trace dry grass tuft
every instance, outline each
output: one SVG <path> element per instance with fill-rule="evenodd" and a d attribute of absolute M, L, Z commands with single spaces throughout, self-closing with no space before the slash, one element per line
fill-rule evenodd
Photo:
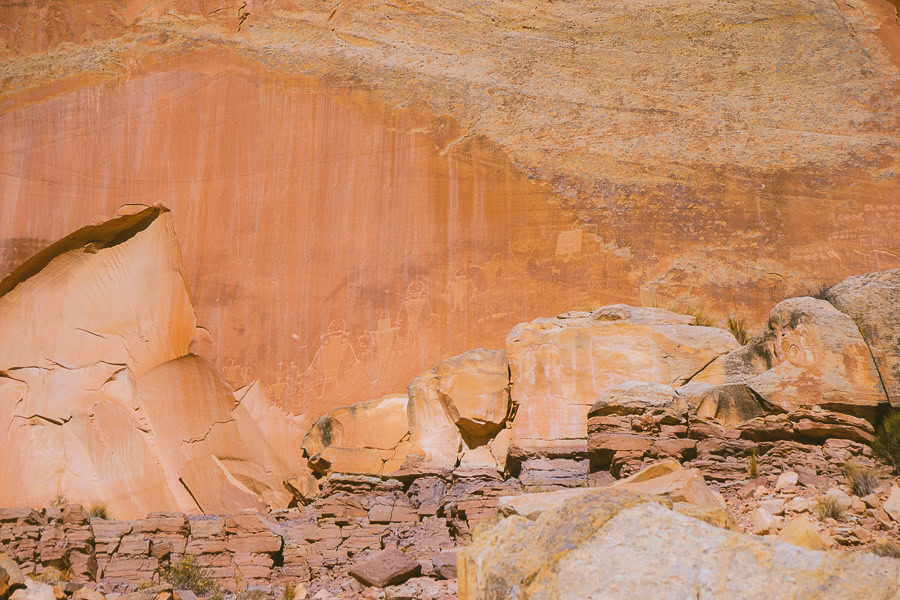
<path fill-rule="evenodd" d="M 853 494 L 860 497 L 866 496 L 874 492 L 880 484 L 880 478 L 875 470 L 865 467 L 853 461 L 848 461 L 842 466 L 842 471 Z"/>
<path fill-rule="evenodd" d="M 831 498 L 826 496 L 817 500 L 814 509 L 816 515 L 819 520 L 823 521 L 829 518 L 839 521 L 843 519 L 846 513 L 847 509 L 840 501 L 835 498 Z"/>

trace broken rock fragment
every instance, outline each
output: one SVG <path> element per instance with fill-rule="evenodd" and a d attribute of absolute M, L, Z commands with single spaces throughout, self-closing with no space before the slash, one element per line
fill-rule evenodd
<path fill-rule="evenodd" d="M 401 583 L 412 577 L 416 576 L 420 571 L 421 565 L 408 557 L 396 547 L 391 547 L 359 561 L 352 566 L 350 574 L 365 585 L 383 588 L 384 587 Z"/>

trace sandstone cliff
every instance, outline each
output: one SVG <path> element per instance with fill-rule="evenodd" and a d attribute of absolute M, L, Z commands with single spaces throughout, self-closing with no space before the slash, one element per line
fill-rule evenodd
<path fill-rule="evenodd" d="M 220 345 L 217 367 L 234 387 L 259 380 L 266 393 L 307 427 L 331 408 L 393 394 L 438 361 L 476 347 L 498 348 L 511 327 L 536 316 L 617 303 L 670 305 L 678 312 L 704 303 L 717 319 L 736 311 L 758 324 L 774 302 L 849 275 L 898 267 L 898 211 L 898 27 L 894 8 L 884 0 L 737 3 L 652 1 L 624 3 L 441 0 L 437 2 L 302 2 L 258 0 L 245 3 L 131 0 L 124 2 L 51 2 L 6 4 L 0 14 L 0 190 L 0 271 L 8 272 L 33 252 L 123 204 L 162 202 L 172 208 L 199 319 Z"/>

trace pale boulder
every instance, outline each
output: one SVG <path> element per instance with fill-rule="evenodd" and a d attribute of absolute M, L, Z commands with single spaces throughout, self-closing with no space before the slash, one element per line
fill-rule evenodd
<path fill-rule="evenodd" d="M 787 471 L 780 474 L 776 482 L 775 487 L 776 491 L 791 487 L 796 486 L 799 480 L 799 476 L 798 473 L 791 471 Z"/>
<path fill-rule="evenodd" d="M 761 507 L 754 510 L 751 516 L 751 532 L 758 535 L 763 535 L 771 533 L 774 533 L 777 528 L 777 518 L 770 512 Z"/>
<path fill-rule="evenodd" d="M 506 349 L 511 375 L 511 400 L 518 410 L 512 428 L 511 451 L 562 454 L 586 451 L 587 414 L 599 397 L 613 386 L 635 380 L 671 386 L 683 384 L 716 357 L 738 347 L 732 335 L 720 329 L 694 326 L 695 318 L 653 308 L 636 308 L 624 305 L 614 305 L 589 313 L 571 313 L 518 325 L 507 336 Z"/>
<path fill-rule="evenodd" d="M 757 538 L 718 528 L 676 513 L 649 497 L 609 488 L 605 494 L 583 495 L 570 499 L 557 508 L 546 512 L 533 521 L 519 516 L 508 517 L 492 528 L 478 533 L 472 545 L 459 553 L 458 572 L 459 600 L 483 600 L 514 597 L 542 600 L 557 598 L 602 598 L 610 600 L 644 598 L 684 598 L 746 600 L 762 598 L 823 600 L 837 598 L 862 598 L 881 600 L 893 598 L 900 584 L 900 562 L 861 553 L 835 553 L 815 552 L 773 540 Z"/>
<path fill-rule="evenodd" d="M 409 435 L 407 413 L 409 397 L 405 394 L 386 396 L 382 398 L 335 409 L 318 420 L 303 439 L 303 448 L 309 458 L 310 467 L 321 473 L 344 473 L 374 475 L 390 475 L 399 471 L 406 457 Z"/>
<path fill-rule="evenodd" d="M 900 521 L 900 487 L 893 485 L 888 500 L 883 504 L 882 508 L 890 517 L 894 521 Z"/>
<path fill-rule="evenodd" d="M 58 600 L 53 587 L 47 584 L 35 581 L 30 578 L 25 578 L 25 588 L 20 588 L 11 593 L 10 600 Z"/>
<path fill-rule="evenodd" d="M 165 209 L 147 208 L 137 213 L 78 230 L 35 255 L 0 283 L 0 336 L 18 341 L 0 347 L 0 372 L 15 372 L 15 378 L 0 377 L 0 419 L 7 434 L 0 441 L 0 454 L 8 458 L 0 463 L 0 490 L 0 505 L 47 504 L 62 490 L 71 499 L 87 504 L 102 498 L 118 516 L 139 516 L 154 508 L 178 507 L 152 443 L 152 433 L 141 416 L 135 394 L 135 379 L 161 364 L 187 354 L 197 324 L 170 215 Z"/>
<path fill-rule="evenodd" d="M 501 497 L 498 502 L 498 509 L 502 515 L 519 515 L 533 520 L 548 510 L 554 510 L 570 499 L 586 495 L 605 494 L 610 489 L 617 489 L 654 496 L 672 504 L 677 511 L 723 527 L 733 527 L 733 520 L 722 497 L 706 485 L 702 475 L 697 469 L 684 469 L 676 461 L 668 460 L 651 465 L 628 478 L 614 482 L 610 488 L 579 488 Z"/>
<path fill-rule="evenodd" d="M 14 377 L 0 377 L 0 423 L 7 434 L 0 441 L 0 484 L 0 505 L 48 505 L 59 493 L 86 506 L 101 499 L 118 518 L 138 518 L 153 510 L 220 511 L 251 507 L 259 509 L 285 507 L 291 497 L 282 484 L 292 472 L 244 407 L 237 405 L 231 388 L 207 361 L 190 353 L 191 348 L 209 354 L 210 338 L 197 323 L 171 215 L 164 207 L 131 207 L 118 217 L 77 231 L 33 256 L 0 283 L 0 337 L 19 341 L 0 346 L 0 373 L 15 373 Z M 254 408 L 264 417 L 261 399 Z M 280 442 L 272 430 L 272 442 Z"/>
<path fill-rule="evenodd" d="M 137 381 L 135 398 L 142 407 L 147 422 L 155 433 L 156 445 L 171 489 L 180 507 L 193 512 L 220 513 L 249 508 L 264 510 L 268 507 L 285 507 L 292 498 L 282 483 L 292 475 L 292 470 L 271 445 L 243 405 L 236 405 L 232 390 L 217 371 L 202 358 L 189 355 L 163 364 L 147 373 Z"/>

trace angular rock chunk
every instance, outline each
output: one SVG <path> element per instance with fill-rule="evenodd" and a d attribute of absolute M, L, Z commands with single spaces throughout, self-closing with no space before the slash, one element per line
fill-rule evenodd
<path fill-rule="evenodd" d="M 680 387 L 676 390 L 680 397 L 684 399 L 690 407 L 691 415 L 697 418 L 715 421 L 727 428 L 733 428 L 747 421 L 765 414 L 765 410 L 758 397 L 750 388 L 743 384 L 736 384 L 710 385 L 698 382 L 692 382 Z"/>
<path fill-rule="evenodd" d="M 7 591 L 11 592 L 25 585 L 25 577 L 16 563 L 6 553 L 0 553 L 0 568 L 5 572 L 6 583 L 5 583 Z"/>
<path fill-rule="evenodd" d="M 419 573 L 421 566 L 395 547 L 391 547 L 357 562 L 350 568 L 350 574 L 365 585 L 382 588 L 391 585 L 395 585 L 403 582 Z"/>
<path fill-rule="evenodd" d="M 431 560 L 436 573 L 445 579 L 456 579 L 457 575 L 457 562 L 458 554 L 461 548 L 455 548 L 446 550 L 435 556 Z"/>
<path fill-rule="evenodd" d="M 672 511 L 648 497 L 610 488 L 605 494 L 588 494 L 571 499 L 533 521 L 515 515 L 477 536 L 473 544 L 461 552 L 458 566 L 459 598 L 465 600 L 517 597 L 539 600 L 555 598 L 606 598 L 610 600 L 659 597 L 746 600 L 759 598 L 824 600 L 834 598 L 863 598 L 881 600 L 893 598 L 900 583 L 900 561 L 860 553 L 823 553 L 721 529 Z"/>
<path fill-rule="evenodd" d="M 900 269 L 849 277 L 827 290 L 826 299 L 839 310 L 852 318 L 868 345 L 892 406 L 900 406 L 900 314 Z"/>
<path fill-rule="evenodd" d="M 732 335 L 720 329 L 694 326 L 695 318 L 658 309 L 614 305 L 589 313 L 566 314 L 550 319 L 545 318 L 518 325 L 508 334 L 506 347 L 511 373 L 511 399 L 518 409 L 513 423 L 511 445 L 532 452 L 585 452 L 587 444 L 587 413 L 601 395 L 616 385 L 635 380 L 671 386 L 683 384 L 716 357 L 739 347 Z"/>
<path fill-rule="evenodd" d="M 822 551 L 826 549 L 826 544 L 822 537 L 814 528 L 807 515 L 800 515 L 787 524 L 778 534 L 778 539 L 796 546 L 812 550 Z"/>
<path fill-rule="evenodd" d="M 302 446 L 309 459 L 310 467 L 321 473 L 347 473 L 373 475 L 390 475 L 399 470 L 406 456 L 409 434 L 407 412 L 409 397 L 404 394 L 386 396 L 382 398 L 335 409 L 317 421 L 304 438 Z"/>
<path fill-rule="evenodd" d="M 696 469 L 684 469 L 677 461 L 667 460 L 652 465 L 627 478 L 614 482 L 611 488 L 581 488 L 501 497 L 497 507 L 503 515 L 519 515 L 533 520 L 545 512 L 556 509 L 570 499 L 586 495 L 606 494 L 613 488 L 654 496 L 674 505 L 676 510 L 721 527 L 732 527 L 734 522 L 722 497 L 707 486 L 701 473 Z"/>

